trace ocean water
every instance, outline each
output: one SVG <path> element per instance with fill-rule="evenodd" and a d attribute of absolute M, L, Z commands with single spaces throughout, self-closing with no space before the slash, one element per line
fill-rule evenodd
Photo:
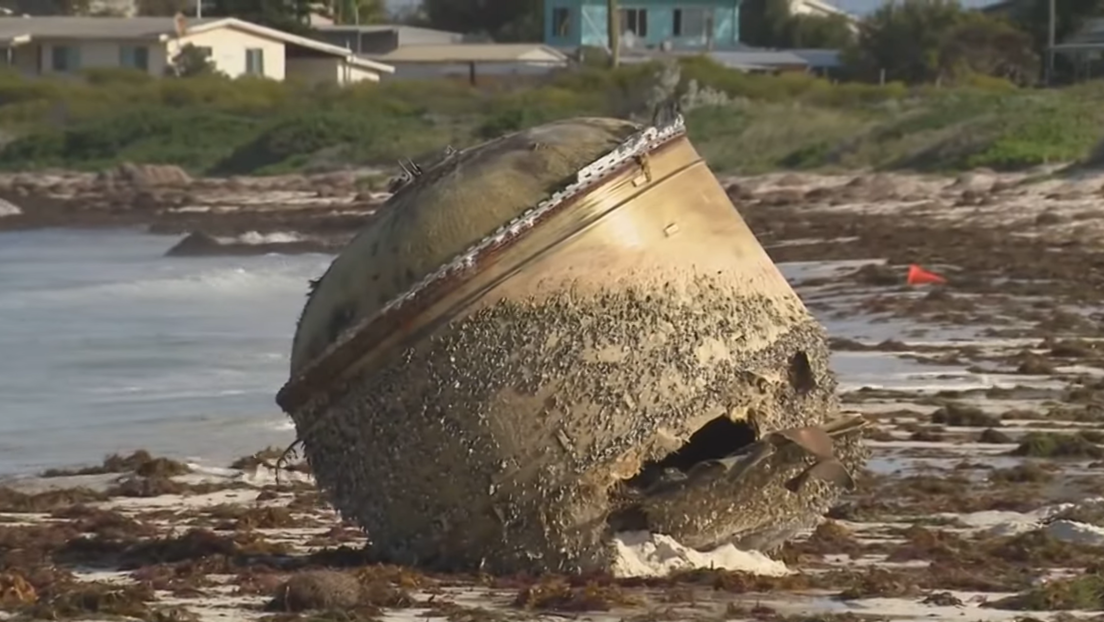
<path fill-rule="evenodd" d="M 288 359 L 295 323 L 304 303 L 309 280 L 325 271 L 332 258 L 322 255 L 186 258 L 163 257 L 178 238 L 124 231 L 49 231 L 0 233 L 0 475 L 37 472 L 47 468 L 95 463 L 110 453 L 145 448 L 156 453 L 221 466 L 238 456 L 293 440 L 292 425 L 273 400 L 287 378 Z M 928 383 L 947 384 L 947 374 L 964 383 L 964 370 L 927 366 L 878 352 L 835 354 L 833 362 L 843 389 L 865 385 L 917 389 Z M 830 334 L 875 341 L 899 336 L 907 327 L 855 317 L 844 320 L 824 318 Z M 788 278 L 800 281 L 811 267 L 807 264 L 779 265 Z"/>
<path fill-rule="evenodd" d="M 310 280 L 323 272 L 331 259 L 322 255 L 192 258 L 167 258 L 162 255 L 179 239 L 124 231 L 51 231 L 0 233 L 0 474 L 23 473 L 55 466 L 95 463 L 108 453 L 143 448 L 162 454 L 221 461 L 294 439 L 289 422 L 274 402 L 274 394 L 286 379 L 291 338 Z"/>

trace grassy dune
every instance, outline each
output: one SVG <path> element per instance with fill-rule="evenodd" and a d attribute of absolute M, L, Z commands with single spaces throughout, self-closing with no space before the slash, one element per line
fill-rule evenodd
<path fill-rule="evenodd" d="M 337 89 L 246 79 L 197 78 L 156 80 L 126 72 L 100 71 L 85 81 L 28 81 L 0 74 L 0 130 L 8 143 L 0 152 L 0 170 L 31 170 L 51 167 L 94 169 L 125 161 L 177 164 L 202 174 L 268 174 L 300 170 L 323 170 L 341 164 L 385 165 L 449 145 L 460 147 L 524 126 L 576 115 L 621 115 L 644 112 L 656 78 L 657 66 L 632 66 L 618 70 L 584 69 L 533 82 L 472 87 L 448 81 L 390 82 Z M 1087 85 L 1056 91 L 1020 90 L 1000 81 L 980 80 L 969 86 L 947 88 L 834 84 L 807 76 L 751 77 L 694 58 L 683 63 L 680 89 L 692 91 L 686 100 L 688 125 L 694 141 L 717 171 L 750 173 L 779 169 L 839 169 L 870 168 L 950 171 L 983 166 L 1006 170 L 1088 159 L 1104 132 L 1104 87 Z"/>

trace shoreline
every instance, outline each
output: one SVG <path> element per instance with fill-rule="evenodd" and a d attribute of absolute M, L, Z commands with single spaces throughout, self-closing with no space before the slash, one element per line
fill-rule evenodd
<path fill-rule="evenodd" d="M 0 232 L 63 227 L 73 229 L 140 228 L 154 234 L 194 236 L 193 244 L 180 249 L 179 255 L 258 254 L 269 252 L 333 252 L 371 219 L 389 195 L 359 188 L 357 172 L 249 178 L 192 178 L 179 167 L 158 165 L 126 165 L 97 174 L 62 172 L 35 174 L 0 175 L 0 205 L 8 206 L 0 215 Z M 265 237 L 296 236 L 293 240 L 264 241 Z"/>
<path fill-rule="evenodd" d="M 837 622 L 871 616 L 894 620 L 927 618 L 1005 621 L 1022 616 L 1087 620 L 1104 608 L 1098 562 L 1104 556 L 1104 354 L 1104 178 L 1058 179 L 1021 184 L 1025 178 L 976 172 L 956 179 L 897 175 L 824 176 L 785 174 L 728 179 L 725 184 L 746 221 L 810 309 L 831 327 L 833 368 L 844 381 L 837 390 L 844 408 L 861 412 L 872 422 L 867 442 L 875 453 L 857 487 L 812 530 L 772 555 L 794 572 L 779 576 L 720 570 L 683 571 L 666 578 L 631 581 L 600 577 L 472 577 L 377 565 L 361 551 L 366 536 L 334 515 L 305 477 L 277 484 L 261 466 L 251 478 L 227 469 L 183 473 L 169 462 L 133 461 L 119 477 L 120 497 L 63 491 L 33 500 L 9 496 L 7 511 L 0 509 L 0 535 L 22 544 L 18 554 L 0 538 L 0 560 L 31 589 L 10 590 L 23 599 L 0 606 L 18 615 L 74 614 L 73 603 L 101 603 L 96 612 L 76 611 L 77 616 L 125 615 L 145 619 L 249 621 L 442 619 L 483 622 L 583 615 L 598 622 L 632 619 L 790 621 L 804 616 Z M 904 279 L 912 263 L 946 277 L 946 286 L 909 287 Z"/>

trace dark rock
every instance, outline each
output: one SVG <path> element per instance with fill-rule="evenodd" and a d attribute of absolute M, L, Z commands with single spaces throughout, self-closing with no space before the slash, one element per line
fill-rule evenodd
<path fill-rule="evenodd" d="M 987 428 L 981 432 L 978 438 L 978 443 L 995 444 L 1008 444 L 1014 442 L 1012 438 L 1008 434 L 992 428 Z"/>
<path fill-rule="evenodd" d="M 189 184 L 192 180 L 191 176 L 179 166 L 170 165 L 124 163 L 113 169 L 102 172 L 96 179 L 105 185 L 110 183 L 137 186 L 176 186 Z"/>
<path fill-rule="evenodd" d="M 196 256 L 222 254 L 224 245 L 212 236 L 202 232 L 193 232 L 180 241 L 166 252 L 166 256 Z"/>
<path fill-rule="evenodd" d="M 312 240 L 301 240 L 285 242 L 258 243 L 222 242 L 205 232 L 192 232 L 166 252 L 166 256 L 199 256 L 228 255 L 238 256 L 270 254 L 274 253 L 283 254 L 326 253 L 335 251 L 344 241 L 340 239 Z"/>

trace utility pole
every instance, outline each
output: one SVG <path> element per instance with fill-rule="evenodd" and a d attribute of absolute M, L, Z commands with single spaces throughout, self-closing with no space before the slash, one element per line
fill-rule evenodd
<path fill-rule="evenodd" d="M 1046 86 L 1051 86 L 1054 75 L 1055 61 L 1056 29 L 1056 0 L 1049 0 L 1048 42 L 1047 55 L 1047 61 L 1045 81 Z"/>
<path fill-rule="evenodd" d="M 608 17 L 607 24 L 609 48 L 610 48 L 610 65 L 614 68 L 618 67 L 620 63 L 620 30 L 621 26 L 619 17 L 618 0 L 607 0 L 607 7 Z"/>

